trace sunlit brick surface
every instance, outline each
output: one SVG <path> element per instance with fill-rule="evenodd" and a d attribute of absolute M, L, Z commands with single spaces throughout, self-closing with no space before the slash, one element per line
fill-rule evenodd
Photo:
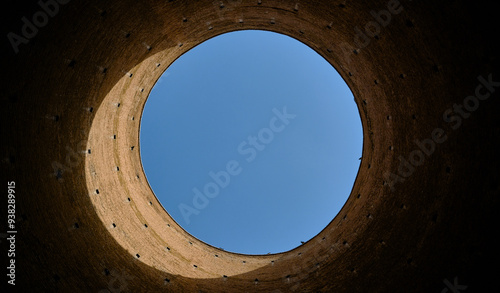
<path fill-rule="evenodd" d="M 498 81 L 498 50 L 491 42 L 499 36 L 493 8 L 463 1 L 344 1 L 75 1 L 60 5 L 44 25 L 22 43 L 13 46 L 6 37 L 2 44 L 2 166 L 7 180 L 16 180 L 18 230 L 17 287 L 50 292 L 162 292 L 441 292 L 458 275 L 458 283 L 474 288 L 488 288 L 495 280 L 487 264 L 497 249 L 493 240 L 499 195 L 498 148 L 498 91 L 475 105 L 473 100 L 463 106 L 467 115 L 451 113 L 462 120 L 445 122 L 442 114 L 476 93 L 480 76 Z M 188 49 L 218 34 L 243 29 L 269 30 L 296 38 L 314 49 L 335 67 L 353 91 L 363 124 L 364 143 L 361 165 L 351 195 L 342 210 L 320 234 L 298 248 L 281 254 L 252 256 L 229 253 L 210 246 L 187 234 L 162 208 L 145 179 L 139 153 L 139 127 L 143 106 L 153 85 L 170 64 Z M 11 31 L 22 38 L 23 16 L 29 20 L 42 8 L 35 2 L 6 9 L 1 22 L 5 37 Z M 419 143 L 434 138 L 434 150 L 429 143 L 423 161 L 418 158 Z M 479 92 L 484 95 L 490 91 L 485 85 Z"/>

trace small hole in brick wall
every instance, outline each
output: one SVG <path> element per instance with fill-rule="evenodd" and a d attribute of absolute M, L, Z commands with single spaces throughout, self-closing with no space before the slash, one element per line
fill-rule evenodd
<path fill-rule="evenodd" d="M 55 177 L 58 179 L 61 179 L 63 174 L 63 170 L 62 169 L 58 168 L 55 173 Z"/>
<path fill-rule="evenodd" d="M 435 64 L 432 66 L 432 70 L 435 72 L 437 72 L 441 71 L 442 67 L 441 65 Z"/>

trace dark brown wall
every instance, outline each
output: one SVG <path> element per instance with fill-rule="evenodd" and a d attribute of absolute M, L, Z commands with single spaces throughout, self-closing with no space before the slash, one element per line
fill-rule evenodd
<path fill-rule="evenodd" d="M 15 52 L 8 39 L 9 31 L 22 36 L 22 17 L 30 19 L 42 9 L 36 2 L 6 2 L 2 15 L 2 185 L 6 194 L 6 181 L 16 181 L 16 288 L 25 292 L 451 292 L 455 281 L 472 293 L 496 286 L 498 197 L 500 193 L 498 167 L 499 108 L 498 87 L 476 89 L 481 78 L 498 80 L 498 13 L 488 1 L 401 1 L 389 20 L 367 39 L 359 39 L 357 31 L 376 23 L 371 11 L 387 10 L 394 1 L 68 1 Z M 276 255 L 249 256 L 224 252 L 189 236 L 163 209 L 146 181 L 139 155 L 139 128 L 142 109 L 153 84 L 172 62 L 187 50 L 214 36 L 235 30 L 258 29 L 274 31 L 296 38 L 314 49 L 335 67 L 353 91 L 361 116 L 364 134 L 363 158 L 351 195 L 339 214 L 319 235 L 294 250 Z M 433 133 L 447 136 L 433 151 L 419 157 L 417 142 L 433 138 Z M 491 92 L 487 99 L 468 98 L 464 114 L 452 113 L 453 104 L 464 105 L 464 98 Z M 443 121 L 443 113 L 462 120 Z M 402 166 L 406 161 L 418 165 L 409 169 Z M 6 215 L 7 203 L 1 203 L 2 215 Z M 7 251 L 7 242 L 2 238 L 2 251 Z"/>

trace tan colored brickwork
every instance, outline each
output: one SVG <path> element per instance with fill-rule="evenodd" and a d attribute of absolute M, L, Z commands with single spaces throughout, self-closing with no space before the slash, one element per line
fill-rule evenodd
<path fill-rule="evenodd" d="M 443 113 L 455 103 L 459 104 L 482 83 L 476 77 L 493 74 L 493 80 L 500 80 L 497 68 L 498 54 L 490 40 L 498 38 L 498 29 L 490 25 L 493 8 L 463 1 L 359 1 L 127 1 L 74 1 L 58 6 L 59 10 L 16 54 L 8 40 L 4 40 L 2 59 L 2 92 L 3 166 L 7 180 L 16 180 L 18 196 L 18 287 L 54 292 L 160 292 L 439 292 L 447 286 L 442 280 L 457 277 L 471 288 L 486 287 L 493 273 L 484 267 L 493 251 L 488 230 L 492 232 L 499 192 L 497 167 L 493 163 L 498 162 L 498 93 L 480 102 L 477 109 L 454 130 L 443 119 Z M 298 248 L 281 254 L 252 256 L 229 253 L 201 242 L 184 231 L 164 210 L 148 185 L 140 160 L 139 129 L 142 111 L 148 95 L 158 78 L 176 58 L 199 43 L 223 33 L 243 29 L 261 29 L 282 33 L 304 42 L 334 66 L 352 90 L 360 112 L 364 137 L 362 162 L 351 195 L 342 210 L 322 232 Z M 442 128 L 447 138 L 413 171 L 398 170 L 402 158 L 409 161 L 411 153 L 419 148 L 415 140 L 431 139 L 435 128 Z M 2 22 L 5 29 L 22 35 L 22 16 L 30 17 L 41 8 L 34 3 L 12 8 Z M 386 174 L 398 172 L 405 181 L 397 182 Z M 387 11 L 378 21 L 374 14 Z M 359 37 L 358 28 L 366 37 Z"/>

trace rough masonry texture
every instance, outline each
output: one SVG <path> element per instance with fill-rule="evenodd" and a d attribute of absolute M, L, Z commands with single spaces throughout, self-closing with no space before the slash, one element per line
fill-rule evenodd
<path fill-rule="evenodd" d="M 45 0 L 37 1 L 6 1 L 2 10 L 2 78 L 0 82 L 2 121 L 2 185 L 6 194 L 8 181 L 16 181 L 16 289 L 23 292 L 429 292 L 481 292 L 495 286 L 497 280 L 499 181 L 499 102 L 498 37 L 498 10 L 489 2 L 408 0 L 342 1 L 278 1 L 264 0 L 214 1 Z M 362 121 L 364 140 L 360 169 L 348 201 L 331 223 L 311 240 L 291 251 L 268 255 L 245 255 L 226 252 L 201 242 L 184 231 L 161 206 L 149 186 L 141 164 L 139 138 L 141 114 L 149 92 L 163 72 L 176 58 L 205 40 L 227 32 L 247 29 L 267 30 L 288 35 L 310 46 L 337 69 L 353 92 Z M 2 205 L 2 228 L 6 222 L 6 200 Z M 2 239 L 2 255 L 7 249 L 7 242 Z"/>

